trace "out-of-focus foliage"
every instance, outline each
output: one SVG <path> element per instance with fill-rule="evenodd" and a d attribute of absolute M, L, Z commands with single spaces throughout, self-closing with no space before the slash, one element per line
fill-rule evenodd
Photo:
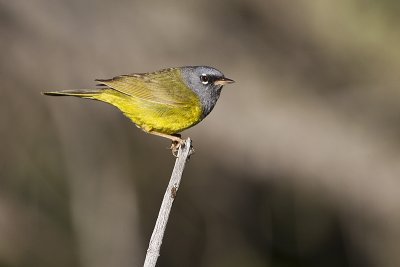
<path fill-rule="evenodd" d="M 400 266 L 400 89 L 400 31 L 400 3 L 394 0 L 282 1 L 275 0 L 223 1 L 106 1 L 102 0 L 38 1 L 0 1 L 0 79 L 0 266 L 141 266 L 148 242 L 174 161 L 166 140 L 144 134 L 112 107 L 101 103 L 71 98 L 52 98 L 41 96 L 40 91 L 92 87 L 94 78 L 107 78 L 120 74 L 151 71 L 167 67 L 189 65 L 211 65 L 238 82 L 225 88 L 215 110 L 205 121 L 183 134 L 193 139 L 196 151 L 185 171 L 182 185 L 168 226 L 159 261 L 159 266 Z"/>

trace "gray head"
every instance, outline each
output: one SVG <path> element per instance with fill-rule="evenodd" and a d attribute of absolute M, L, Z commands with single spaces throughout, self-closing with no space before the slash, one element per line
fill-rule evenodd
<path fill-rule="evenodd" d="M 214 107 L 220 95 L 222 87 L 226 84 L 233 83 L 234 81 L 223 76 L 225 75 L 218 70 L 214 68 L 205 66 L 190 66 L 188 67 L 182 67 L 181 70 L 182 76 L 188 87 L 192 90 L 199 96 L 202 106 L 203 110 L 202 119 L 206 117 L 210 113 Z"/>

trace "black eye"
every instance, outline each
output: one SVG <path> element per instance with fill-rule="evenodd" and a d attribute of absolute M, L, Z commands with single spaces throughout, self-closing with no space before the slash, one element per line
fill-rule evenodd
<path fill-rule="evenodd" d="M 202 74 L 200 77 L 200 81 L 204 84 L 208 84 L 209 82 L 209 78 L 206 74 Z"/>

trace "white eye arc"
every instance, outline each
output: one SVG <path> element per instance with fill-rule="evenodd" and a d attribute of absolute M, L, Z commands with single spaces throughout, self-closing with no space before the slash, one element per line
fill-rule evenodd
<path fill-rule="evenodd" d="M 200 81 L 204 84 L 205 84 L 205 85 L 209 83 L 209 78 L 206 74 L 202 74 L 200 77 Z"/>

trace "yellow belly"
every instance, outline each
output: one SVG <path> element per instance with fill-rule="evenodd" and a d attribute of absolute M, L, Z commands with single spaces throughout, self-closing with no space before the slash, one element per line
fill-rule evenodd
<path fill-rule="evenodd" d="M 105 90 L 104 93 L 91 97 L 91 98 L 111 104 L 115 106 L 119 109 L 139 127 L 148 132 L 153 131 L 168 134 L 178 133 L 199 123 L 202 119 L 202 111 L 200 101 L 176 105 L 152 102 L 128 96 L 113 90 Z"/>

